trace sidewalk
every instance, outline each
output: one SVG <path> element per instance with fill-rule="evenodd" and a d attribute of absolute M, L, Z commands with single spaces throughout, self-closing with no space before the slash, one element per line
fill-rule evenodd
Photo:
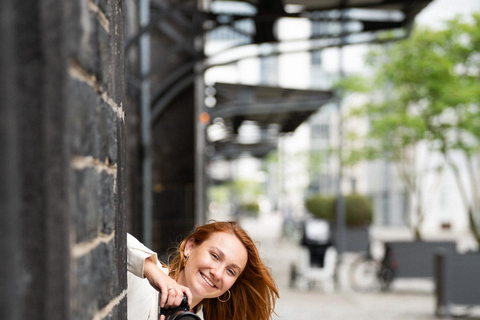
<path fill-rule="evenodd" d="M 282 219 L 280 215 L 271 214 L 262 216 L 258 219 L 246 218 L 241 220 L 241 224 L 258 243 L 259 251 L 271 269 L 280 292 L 280 298 L 277 303 L 273 319 L 312 320 L 435 320 L 435 303 L 434 286 L 431 281 L 419 279 L 415 280 L 396 280 L 391 292 L 360 293 L 354 292 L 349 288 L 346 279 L 346 266 L 341 266 L 339 271 L 340 285 L 334 293 L 325 293 L 320 287 L 305 291 L 297 289 L 289 289 L 288 284 L 289 269 L 297 254 L 297 247 L 289 241 L 281 238 Z M 466 317 L 463 319 L 480 319 L 480 317 Z M 344 262 L 348 263 L 347 256 Z"/>

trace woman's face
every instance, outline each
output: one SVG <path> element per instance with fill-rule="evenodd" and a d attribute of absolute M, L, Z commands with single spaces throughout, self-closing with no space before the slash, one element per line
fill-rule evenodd
<path fill-rule="evenodd" d="M 239 239 L 234 235 L 222 232 L 217 232 L 212 235 L 200 245 L 195 245 L 193 238 L 188 240 L 186 245 L 184 254 L 189 257 L 184 270 L 180 273 L 179 282 L 189 288 L 194 296 L 202 299 L 219 297 L 231 287 L 245 268 L 248 259 L 247 250 Z"/>

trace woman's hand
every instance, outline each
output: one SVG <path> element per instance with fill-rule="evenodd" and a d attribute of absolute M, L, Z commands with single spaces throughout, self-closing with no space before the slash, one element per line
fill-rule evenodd
<path fill-rule="evenodd" d="M 167 308 L 179 306 L 181 304 L 183 297 L 184 292 L 187 296 L 189 306 L 192 304 L 192 295 L 189 288 L 178 284 L 175 280 L 171 278 L 160 269 L 156 264 L 152 257 L 148 257 L 150 258 L 145 259 L 144 270 L 144 275 L 152 286 L 161 293 L 160 302 L 160 306 L 163 308 Z"/>

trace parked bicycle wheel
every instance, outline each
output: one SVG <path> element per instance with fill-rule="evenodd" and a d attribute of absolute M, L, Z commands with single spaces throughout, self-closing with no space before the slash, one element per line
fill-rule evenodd
<path fill-rule="evenodd" d="M 353 262 L 350 267 L 349 274 L 350 279 L 350 284 L 353 290 L 360 292 L 366 292 L 378 290 L 380 285 L 378 277 L 378 265 L 376 261 L 367 258 L 363 256 Z"/>

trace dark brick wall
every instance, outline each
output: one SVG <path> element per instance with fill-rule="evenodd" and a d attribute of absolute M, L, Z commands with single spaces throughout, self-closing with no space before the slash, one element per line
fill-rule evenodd
<path fill-rule="evenodd" d="M 0 2 L 0 95 L 2 99 L 0 125 L 0 242 L 0 319 L 126 319 L 126 182 L 125 131 L 124 22 L 123 1 L 111 0 L 5 0 Z"/>

